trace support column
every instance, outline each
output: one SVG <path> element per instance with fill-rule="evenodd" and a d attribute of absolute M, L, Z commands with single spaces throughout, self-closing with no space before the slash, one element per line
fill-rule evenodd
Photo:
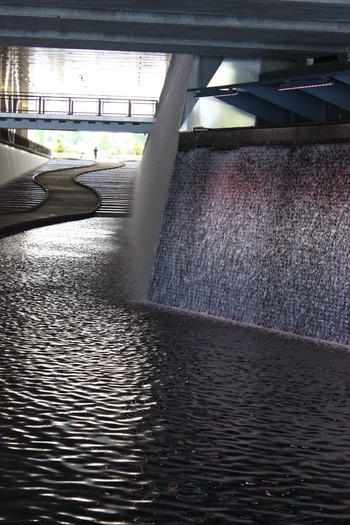
<path fill-rule="evenodd" d="M 137 281 L 136 295 L 139 300 L 147 299 L 156 248 L 158 243 L 165 208 L 178 145 L 178 135 L 193 59 L 193 55 L 175 55 L 172 59 L 162 92 L 159 106 L 156 117 L 156 122 L 148 138 L 136 182 L 135 191 L 134 212 L 132 222 L 132 235 L 135 258 L 135 270 Z"/>

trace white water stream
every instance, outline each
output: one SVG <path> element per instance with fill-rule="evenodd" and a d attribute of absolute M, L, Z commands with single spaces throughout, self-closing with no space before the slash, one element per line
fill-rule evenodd
<path fill-rule="evenodd" d="M 279 146 L 251 146 L 223 152 L 202 148 L 178 154 L 154 268 L 150 299 L 159 303 L 321 339 L 350 344 L 350 198 L 350 147 L 346 144 L 327 145 Z"/>

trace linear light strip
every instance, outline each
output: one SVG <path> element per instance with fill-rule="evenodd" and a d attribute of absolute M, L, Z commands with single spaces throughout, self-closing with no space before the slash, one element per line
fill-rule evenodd
<path fill-rule="evenodd" d="M 308 89 L 312 88 L 325 87 L 330 86 L 334 84 L 334 82 L 325 82 L 325 83 L 318 84 L 320 83 L 314 84 L 309 84 L 298 86 L 292 86 L 280 87 L 279 86 L 278 91 L 286 91 L 295 90 Z"/>
<path fill-rule="evenodd" d="M 236 96 L 240 93 L 237 92 L 236 93 L 222 94 L 211 95 L 195 96 L 196 99 L 203 98 L 218 98 L 232 96 Z"/>

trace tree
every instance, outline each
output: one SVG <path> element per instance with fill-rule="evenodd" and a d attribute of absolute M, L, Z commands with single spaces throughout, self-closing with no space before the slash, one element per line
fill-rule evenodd
<path fill-rule="evenodd" d="M 57 142 L 54 147 L 54 151 L 56 151 L 58 153 L 63 153 L 65 150 L 65 148 L 61 140 L 62 139 L 57 139 Z"/>

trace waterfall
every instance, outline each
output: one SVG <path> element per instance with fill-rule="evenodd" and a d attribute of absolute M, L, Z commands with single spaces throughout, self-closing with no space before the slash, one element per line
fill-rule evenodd
<path fill-rule="evenodd" d="M 149 298 L 154 302 L 266 327 L 350 345 L 350 293 L 349 286 L 350 264 L 350 150 L 347 144 L 317 144 L 292 146 L 247 146 L 228 151 L 215 151 L 206 147 L 178 153 L 176 161 L 155 261 Z"/>

